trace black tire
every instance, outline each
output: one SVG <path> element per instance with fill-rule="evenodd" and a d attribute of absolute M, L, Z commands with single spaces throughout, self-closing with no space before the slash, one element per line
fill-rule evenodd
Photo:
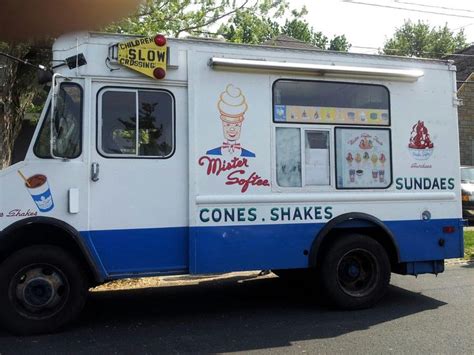
<path fill-rule="evenodd" d="M 14 334 L 23 335 L 49 333 L 58 330 L 76 318 L 84 306 L 88 292 L 88 284 L 86 276 L 81 265 L 73 255 L 58 247 L 50 245 L 35 245 L 19 250 L 6 259 L 0 266 L 0 321 L 3 326 Z"/>
<path fill-rule="evenodd" d="M 379 301 L 385 293 L 390 281 L 391 269 L 389 260 L 385 249 L 375 240 L 364 235 L 352 234 L 343 236 L 333 243 L 323 256 L 321 266 L 321 274 L 322 288 L 331 304 L 342 309 L 361 309 L 371 307 Z"/>

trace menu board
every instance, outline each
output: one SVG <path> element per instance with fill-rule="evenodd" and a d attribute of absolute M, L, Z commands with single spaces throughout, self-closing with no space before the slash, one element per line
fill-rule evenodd
<path fill-rule="evenodd" d="M 389 186 L 391 182 L 391 176 L 390 135 L 388 129 L 356 129 L 336 128 L 337 184 L 337 188 L 383 188 Z"/>
<path fill-rule="evenodd" d="M 374 125 L 389 125 L 389 114 L 388 110 L 381 109 L 359 108 L 348 108 L 326 107 L 303 106 L 283 105 L 275 105 L 274 110 L 274 122 L 297 123 L 320 123 L 343 124 Z"/>

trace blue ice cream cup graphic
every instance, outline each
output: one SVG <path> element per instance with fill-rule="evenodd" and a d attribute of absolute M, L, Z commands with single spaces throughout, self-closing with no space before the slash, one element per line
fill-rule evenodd
<path fill-rule="evenodd" d="M 48 181 L 46 176 L 41 174 L 36 174 L 26 179 L 25 184 L 32 198 L 40 212 L 47 212 L 51 211 L 54 207 L 54 203 Z"/>

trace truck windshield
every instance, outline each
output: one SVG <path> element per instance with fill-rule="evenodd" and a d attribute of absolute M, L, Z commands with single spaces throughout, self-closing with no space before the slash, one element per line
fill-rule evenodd
<path fill-rule="evenodd" d="M 82 113 L 82 89 L 78 84 L 72 83 L 61 83 L 56 105 L 55 122 L 55 129 L 56 141 L 55 154 L 61 157 L 70 159 L 77 158 L 81 153 L 81 135 Z M 50 132 L 51 124 L 51 114 L 49 106 L 40 131 L 34 146 L 34 151 L 35 155 L 41 158 L 52 158 L 50 146 L 51 138 Z"/>
<path fill-rule="evenodd" d="M 474 168 L 461 168 L 461 180 L 464 182 L 474 182 Z"/>

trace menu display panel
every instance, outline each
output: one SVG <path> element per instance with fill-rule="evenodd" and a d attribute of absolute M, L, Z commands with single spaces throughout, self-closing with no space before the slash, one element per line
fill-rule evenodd
<path fill-rule="evenodd" d="M 386 129 L 344 128 L 336 128 L 335 132 L 336 148 L 336 168 L 337 172 L 336 187 L 343 189 L 386 188 L 391 184 L 391 152 L 390 131 Z"/>

